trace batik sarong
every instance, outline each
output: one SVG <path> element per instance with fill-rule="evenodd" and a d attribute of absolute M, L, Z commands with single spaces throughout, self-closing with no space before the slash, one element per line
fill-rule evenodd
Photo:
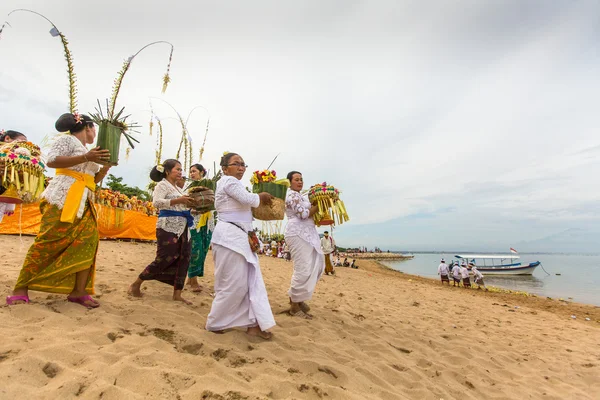
<path fill-rule="evenodd" d="M 95 210 L 93 206 L 88 202 L 81 219 L 75 219 L 73 223 L 60 222 L 62 210 L 42 200 L 40 207 L 42 215 L 40 230 L 28 252 L 14 290 L 25 288 L 32 290 L 46 292 L 68 294 L 73 291 L 76 280 L 76 273 L 91 268 L 85 290 L 89 294 L 94 294 L 95 264 L 99 238 Z"/>
<path fill-rule="evenodd" d="M 210 245 L 212 236 L 212 232 L 208 229 L 208 225 L 204 225 L 199 230 L 193 229 L 190 230 L 191 236 L 191 256 L 188 271 L 188 278 L 199 277 L 204 277 L 204 267 L 205 261 Z"/>
<path fill-rule="evenodd" d="M 182 235 L 178 237 L 175 233 L 168 232 L 158 227 L 156 231 L 157 241 L 157 251 L 155 260 L 145 268 L 139 276 L 140 280 L 156 280 L 167 284 L 173 286 L 175 290 L 183 290 L 190 259 L 190 242 L 188 238 L 188 229 L 185 230 Z"/>
<path fill-rule="evenodd" d="M 328 274 L 330 273 L 333 274 L 335 273 L 333 266 L 331 262 L 331 256 L 330 254 L 326 254 L 324 255 L 325 259 L 325 273 Z"/>

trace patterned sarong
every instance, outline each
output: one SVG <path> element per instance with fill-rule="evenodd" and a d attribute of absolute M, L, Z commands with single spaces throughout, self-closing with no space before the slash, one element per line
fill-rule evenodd
<path fill-rule="evenodd" d="M 333 274 L 335 273 L 333 266 L 331 262 L 331 254 L 326 254 L 324 255 L 325 259 L 325 273 L 328 274 L 330 273 Z"/>
<path fill-rule="evenodd" d="M 188 272 L 188 278 L 197 277 L 204 277 L 204 265 L 208 250 L 210 246 L 212 236 L 212 232 L 208 230 L 208 225 L 204 225 L 199 230 L 193 229 L 190 230 L 191 236 L 191 257 Z"/>
<path fill-rule="evenodd" d="M 71 293 L 75 285 L 76 273 L 91 268 L 90 274 L 85 289 L 88 294 L 94 294 L 95 264 L 99 238 L 95 210 L 93 206 L 88 202 L 82 218 L 70 223 L 60 221 L 62 210 L 42 200 L 40 207 L 42 215 L 40 230 L 28 252 L 14 289 L 26 288 L 37 291 L 67 294 Z"/>
<path fill-rule="evenodd" d="M 155 260 L 145 268 L 139 276 L 140 280 L 156 280 L 173 286 L 175 290 L 183 290 L 190 259 L 190 243 L 188 237 L 189 230 L 187 228 L 179 238 L 176 234 L 157 228 L 156 232 L 157 240 L 157 251 Z"/>

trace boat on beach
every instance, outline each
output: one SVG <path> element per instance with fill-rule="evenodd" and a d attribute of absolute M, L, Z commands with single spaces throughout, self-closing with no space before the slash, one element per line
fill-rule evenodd
<path fill-rule="evenodd" d="M 473 263 L 482 274 L 493 275 L 532 275 L 535 269 L 541 264 L 538 260 L 527 264 L 522 264 L 520 261 L 520 256 L 515 254 L 483 255 L 466 254 L 464 255 L 454 255 L 459 260 L 459 264 L 463 260 L 469 263 Z"/>

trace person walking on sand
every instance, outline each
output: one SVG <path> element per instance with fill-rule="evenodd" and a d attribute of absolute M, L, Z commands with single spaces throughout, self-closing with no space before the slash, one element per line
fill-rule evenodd
<path fill-rule="evenodd" d="M 159 211 L 156 227 L 157 247 L 156 258 L 140 274 L 135 282 L 131 284 L 128 293 L 135 297 L 142 297 L 141 286 L 146 280 L 157 280 L 172 286 L 174 290 L 172 299 L 189 305 L 193 304 L 182 297 L 186 277 L 189 264 L 191 247 L 189 237 L 189 229 L 193 224 L 193 218 L 189 209 L 193 202 L 177 184 L 182 178 L 182 168 L 180 162 L 174 159 L 167 159 L 162 165 L 156 166 L 150 171 L 150 177 L 154 182 L 158 182 L 153 192 L 153 204 Z"/>
<path fill-rule="evenodd" d="M 93 143 L 96 135 L 95 125 L 88 115 L 67 113 L 60 116 L 54 125 L 57 131 L 67 133 L 57 137 L 53 143 L 47 156 L 47 166 L 56 169 L 56 175 L 43 193 L 40 208 L 42 215 L 40 230 L 26 256 L 12 295 L 5 298 L 8 305 L 29 303 L 28 291 L 32 290 L 45 292 L 67 294 L 67 300 L 89 308 L 99 307 L 99 303 L 90 296 L 94 294 L 95 268 L 99 238 L 96 212 L 93 204 L 95 184 L 104 178 L 110 167 L 108 163 L 110 155 L 108 150 L 102 150 L 98 147 L 88 151 L 86 145 Z"/>
<path fill-rule="evenodd" d="M 449 269 L 447 264 L 446 264 L 444 259 L 442 258 L 440 263 L 438 267 L 438 275 L 440 275 L 441 279 L 441 283 L 447 282 L 449 286 Z"/>
<path fill-rule="evenodd" d="M 194 215 L 194 223 L 192 228 L 190 228 L 191 251 L 190 264 L 188 270 L 188 282 L 193 292 L 201 292 L 202 288 L 197 279 L 204 276 L 204 266 L 206 257 L 209 249 L 212 236 L 212 227 L 214 224 L 214 211 L 209 211 L 203 214 L 198 214 Z M 200 181 L 205 177 L 206 171 L 204 167 L 200 164 L 195 164 L 190 167 L 190 178 L 195 181 Z"/>
<path fill-rule="evenodd" d="M 206 330 L 216 333 L 223 333 L 225 329 L 237 327 L 247 328 L 246 334 L 268 340 L 273 336 L 267 330 L 276 325 L 272 312 L 256 252 L 260 245 L 252 224 L 252 207 L 257 207 L 261 204 L 270 205 L 273 196 L 265 192 L 257 194 L 249 193 L 241 182 L 247 166 L 241 156 L 235 153 L 225 153 L 219 162 L 224 174 L 217 183 L 215 194 L 215 207 L 219 217 L 219 221 L 214 230 L 212 240 L 212 249 L 215 279 L 214 284 L 215 295 L 206 324 Z"/>
<path fill-rule="evenodd" d="M 461 278 L 462 276 L 463 287 L 467 288 L 468 286 L 470 289 L 471 285 L 470 282 L 469 271 L 467 267 L 466 263 L 463 263 L 460 268 Z"/>
<path fill-rule="evenodd" d="M 311 309 L 305 302 L 311 299 L 317 283 L 325 269 L 325 262 L 314 220 L 312 216 L 318 211 L 318 206 L 310 203 L 307 196 L 300 193 L 303 187 L 303 181 L 302 174 L 297 171 L 292 171 L 286 175 L 291 184 L 286 197 L 286 214 L 288 221 L 285 232 L 285 241 L 289 247 L 293 263 L 293 273 L 288 293 L 291 305 L 290 315 L 309 319 L 313 317 L 307 312 Z"/>
<path fill-rule="evenodd" d="M 475 282 L 478 286 L 478 290 L 479 288 L 480 290 L 482 285 L 485 291 L 487 291 L 488 290 L 484 282 L 484 277 L 482 273 L 477 269 L 475 265 L 473 265 L 471 269 L 473 273 L 474 277 L 474 284 Z"/>
<path fill-rule="evenodd" d="M 461 269 L 458 264 L 452 264 L 454 265 L 452 269 L 453 282 L 453 286 L 459 286 L 460 288 L 461 276 Z"/>
<path fill-rule="evenodd" d="M 335 250 L 336 246 L 333 237 L 329 236 L 329 232 L 325 231 L 320 243 L 322 251 L 324 255 L 325 261 L 325 274 L 328 275 L 331 273 L 333 276 L 335 273 L 331 260 L 331 255 Z"/>

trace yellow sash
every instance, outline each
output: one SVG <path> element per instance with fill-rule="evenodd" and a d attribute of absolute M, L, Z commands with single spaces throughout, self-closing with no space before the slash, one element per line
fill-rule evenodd
<path fill-rule="evenodd" d="M 69 189 L 61 215 L 60 221 L 63 222 L 73 223 L 77 214 L 86 187 L 94 192 L 96 187 L 93 176 L 86 174 L 80 173 L 76 171 L 64 168 L 58 168 L 56 171 L 56 175 L 63 175 L 71 177 L 75 179 L 75 181 Z"/>
<path fill-rule="evenodd" d="M 210 211 L 201 215 L 199 222 L 196 227 L 197 230 L 206 225 L 207 225 L 209 219 L 211 215 L 211 211 Z"/>

